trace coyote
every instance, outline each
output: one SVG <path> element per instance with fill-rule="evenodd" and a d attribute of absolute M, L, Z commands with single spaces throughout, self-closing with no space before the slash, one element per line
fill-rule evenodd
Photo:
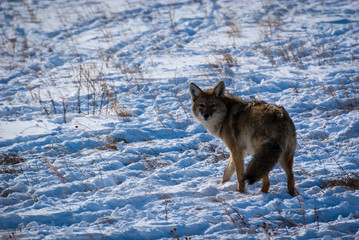
<path fill-rule="evenodd" d="M 261 192 L 268 193 L 270 185 L 268 174 L 278 162 L 285 172 L 287 177 L 287 185 L 288 191 L 292 196 L 296 194 L 295 185 L 295 181 L 292 168 L 296 145 L 296 133 L 294 124 L 284 108 L 261 101 L 246 101 L 240 98 L 225 93 L 225 85 L 222 80 L 217 86 L 210 90 L 205 91 L 201 89 L 193 83 L 190 84 L 190 90 L 192 101 L 192 112 L 196 119 L 214 136 L 222 139 L 230 151 L 230 157 L 229 162 L 224 171 L 221 183 L 230 181 L 235 171 L 236 172 L 238 183 L 238 191 L 244 193 L 245 191 L 245 181 L 252 184 L 262 179 L 262 185 Z M 248 164 L 247 168 L 244 167 L 244 157 L 248 154 L 252 154 L 253 158 Z"/>

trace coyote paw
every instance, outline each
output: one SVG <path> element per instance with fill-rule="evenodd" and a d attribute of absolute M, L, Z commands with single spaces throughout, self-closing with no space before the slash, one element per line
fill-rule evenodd
<path fill-rule="evenodd" d="M 288 190 L 288 193 L 292 196 L 298 196 L 299 194 L 299 193 L 295 187 L 294 189 L 292 189 Z"/>
<path fill-rule="evenodd" d="M 229 179 L 223 179 L 222 177 L 222 181 L 221 179 L 220 184 L 223 184 L 231 180 Z"/>

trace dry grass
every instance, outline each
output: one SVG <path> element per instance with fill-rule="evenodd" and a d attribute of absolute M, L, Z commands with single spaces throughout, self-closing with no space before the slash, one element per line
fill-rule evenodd
<path fill-rule="evenodd" d="M 312 79 L 314 76 L 307 76 L 305 70 L 310 66 L 315 66 L 319 67 L 326 66 L 332 66 L 337 64 L 348 58 L 340 49 L 332 36 L 320 38 L 315 36 L 308 36 L 305 32 L 299 33 L 295 36 L 289 34 L 284 30 L 283 22 L 281 18 L 281 9 L 275 9 L 270 2 L 262 2 L 263 15 L 258 23 L 262 28 L 261 37 L 256 43 L 257 48 L 268 60 L 273 67 L 288 65 L 297 69 L 299 73 L 298 77 L 303 80 L 304 83 L 308 85 L 307 90 L 313 91 L 313 95 L 317 97 L 321 102 L 327 102 L 329 98 L 333 102 L 328 106 L 320 106 L 310 102 L 312 106 L 335 115 L 341 114 L 344 111 L 351 111 L 359 109 L 359 76 L 354 73 L 347 73 L 343 70 L 339 70 L 337 75 L 333 76 L 334 80 L 323 82 L 318 79 L 316 85 L 306 83 L 306 78 Z M 350 59 L 354 59 L 348 64 L 355 64 L 355 57 L 353 53 Z M 295 90 L 298 91 L 298 85 Z"/>
<path fill-rule="evenodd" d="M 168 10 L 170 22 L 170 26 L 173 31 L 174 29 L 174 22 L 176 10 L 176 1 L 174 0 L 170 0 L 168 6 Z"/>
<path fill-rule="evenodd" d="M 217 163 L 221 161 L 225 161 L 229 159 L 230 155 L 226 149 L 226 148 L 222 146 L 223 147 L 218 147 L 214 146 L 211 142 L 206 142 L 201 148 L 210 152 L 211 152 L 211 156 L 213 160 L 212 159 L 211 163 Z"/>
<path fill-rule="evenodd" d="M 13 153 L 8 154 L 2 153 L 0 155 L 0 165 L 7 165 L 7 166 L 11 165 L 15 165 L 26 161 L 25 158 L 22 157 L 17 154 Z"/>
<path fill-rule="evenodd" d="M 338 61 L 337 56 L 340 52 L 337 44 L 333 39 L 329 38 L 320 39 L 314 36 L 308 36 L 303 33 L 301 37 L 289 35 L 284 29 L 283 22 L 281 18 L 281 14 L 282 10 L 274 8 L 270 2 L 266 3 L 262 1 L 263 11 L 264 15 L 258 23 L 258 25 L 262 27 L 261 34 L 261 39 L 257 41 L 257 46 L 266 58 L 267 57 L 272 66 L 287 64 L 292 64 L 297 68 L 302 70 L 305 69 L 308 64 L 312 65 L 316 64 L 317 66 L 330 65 L 334 64 Z"/>
<path fill-rule="evenodd" d="M 344 177 L 342 176 L 335 179 L 334 178 L 330 179 L 328 179 L 324 185 L 321 186 L 324 187 L 333 187 L 338 186 L 345 187 L 356 190 L 359 190 L 359 176 L 358 174 L 354 174 L 351 176 L 346 176 Z"/>
<path fill-rule="evenodd" d="M 28 59 L 34 57 L 32 52 L 36 50 L 39 53 L 35 57 L 41 53 L 46 56 L 55 52 L 60 52 L 64 55 L 60 58 L 72 58 L 66 64 L 70 65 L 70 75 L 62 84 L 55 74 L 59 67 L 45 64 L 42 67 L 33 65 L 23 74 L 29 74 L 29 79 L 33 79 L 35 84 L 31 83 L 24 85 L 29 91 L 32 102 L 41 107 L 45 115 L 61 114 L 65 124 L 68 120 L 68 115 L 72 113 L 77 113 L 98 115 L 114 113 L 123 119 L 134 116 L 119 102 L 118 91 L 113 83 L 108 76 L 112 73 L 113 67 L 110 63 L 114 54 L 106 53 L 100 48 L 96 50 L 99 56 L 99 60 L 89 61 L 84 61 L 81 57 L 78 43 L 76 36 L 73 32 L 73 23 L 70 16 L 72 12 L 67 12 L 59 8 L 55 17 L 57 17 L 62 29 L 67 34 L 61 43 L 55 46 L 42 46 L 34 42 L 29 42 L 25 34 L 17 30 L 14 24 L 14 29 L 15 35 L 5 34 L 0 37 L 0 56 L 5 58 L 9 64 L 8 69 L 22 68 Z M 92 3 L 82 5 L 83 10 L 77 13 L 79 23 L 87 22 L 97 16 L 101 19 L 108 19 L 110 14 L 109 7 L 103 4 Z M 17 11 L 9 25 L 19 19 L 27 19 L 35 24 L 38 24 L 38 10 L 39 4 L 24 1 L 24 5 L 27 11 L 19 12 Z M 105 40 L 111 45 L 117 44 L 110 30 L 103 28 L 101 31 Z M 138 72 L 135 68 L 128 71 L 134 81 L 138 81 Z M 31 100 L 27 102 L 31 105 Z M 8 7 L 11 7 L 11 1 Z M 63 84 L 67 87 L 60 86 Z"/>
<path fill-rule="evenodd" d="M 0 156 L 0 172 L 4 173 L 13 174 L 21 172 L 21 168 L 17 165 L 24 162 L 27 160 L 23 157 L 22 157 L 15 153 L 5 154 L 6 153 L 1 153 Z"/>
<path fill-rule="evenodd" d="M 1 239 L 6 240 L 14 240 L 21 239 L 21 233 L 24 229 L 24 227 L 19 227 L 17 230 L 11 231 L 8 230 L 7 233 L 7 235 L 3 234 L 4 235 L 0 235 Z"/>
<path fill-rule="evenodd" d="M 25 158 L 16 153 L 12 153 L 8 154 L 4 153 L 0 153 L 0 174 L 4 175 L 9 174 L 13 176 L 11 177 L 14 177 L 20 174 L 23 174 L 23 170 L 21 164 L 25 162 L 26 160 Z M 11 193 L 15 192 L 13 190 L 0 187 L 0 197 L 7 198 Z"/>
<path fill-rule="evenodd" d="M 229 30 L 227 30 L 227 34 L 231 37 L 236 38 L 238 38 L 242 36 L 242 32 L 240 22 L 238 21 L 233 21 L 228 24 Z"/>
<path fill-rule="evenodd" d="M 213 50 L 215 53 L 214 58 L 214 62 L 209 62 L 208 64 L 210 72 L 206 74 L 210 76 L 215 75 L 217 79 L 222 80 L 229 80 L 230 82 L 234 81 L 234 73 L 233 69 L 239 66 L 239 61 L 237 57 L 232 54 L 230 50 L 226 49 L 220 49 L 215 47 L 217 46 L 211 46 L 215 49 Z"/>
<path fill-rule="evenodd" d="M 214 199 L 214 202 L 217 202 L 222 204 L 224 211 L 227 216 L 229 221 L 242 233 L 244 234 L 247 233 L 255 233 L 256 231 L 254 227 L 249 224 L 247 218 L 242 214 L 235 208 L 224 200 L 218 199 Z"/>
<path fill-rule="evenodd" d="M 326 84 L 320 81 L 319 81 L 319 86 L 322 91 L 314 95 L 321 100 L 324 100 L 329 98 L 333 100 L 333 104 L 328 108 L 320 108 L 328 112 L 332 111 L 332 108 L 338 115 L 342 109 L 342 111 L 351 111 L 359 109 L 359 76 L 354 75 L 350 76 L 344 73 L 340 75 L 340 79 L 338 79 L 336 84 L 332 83 L 333 84 Z M 319 107 L 318 105 L 314 107 Z"/>
<path fill-rule="evenodd" d="M 76 67 L 72 67 L 72 74 L 75 84 L 76 85 L 71 85 L 67 88 L 63 88 L 57 84 L 52 79 L 52 77 L 42 79 L 43 84 L 35 86 L 27 85 L 26 86 L 30 94 L 32 101 L 39 104 L 47 116 L 55 114 L 62 114 L 63 122 L 66 123 L 69 113 L 74 113 L 90 115 L 106 115 L 114 113 L 123 119 L 135 116 L 127 110 L 124 106 L 119 103 L 118 98 L 119 100 L 118 92 L 114 86 L 106 76 L 106 71 L 109 71 L 104 64 L 92 63 L 85 64 L 81 63 Z M 67 90 L 72 87 L 72 91 Z"/>
<path fill-rule="evenodd" d="M 270 1 L 266 2 L 262 0 L 262 9 L 264 13 L 264 17 L 258 22 L 259 25 L 264 27 L 263 33 L 266 37 L 267 38 L 272 38 L 273 36 L 276 32 L 277 31 L 282 29 L 282 24 L 281 11 L 283 11 L 283 9 L 277 9 L 272 5 Z M 274 14 L 270 13 L 274 12 Z"/>
<path fill-rule="evenodd" d="M 45 165 L 50 171 L 51 172 L 59 178 L 63 183 L 67 183 L 72 182 L 67 178 L 59 171 L 57 166 L 52 162 L 51 162 L 47 159 L 43 159 L 43 161 Z"/>
<path fill-rule="evenodd" d="M 180 240 L 180 238 L 177 234 L 177 228 L 172 228 L 174 229 L 170 230 L 169 234 L 172 238 L 174 240 Z M 186 240 L 190 240 L 193 238 L 189 237 L 185 237 L 182 239 Z"/>

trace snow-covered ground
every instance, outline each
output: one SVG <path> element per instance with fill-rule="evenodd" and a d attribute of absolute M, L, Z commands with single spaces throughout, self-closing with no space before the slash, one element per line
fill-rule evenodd
<path fill-rule="evenodd" d="M 120 1 L 114 0 L 96 1 L 1 1 L 0 7 L 0 236 L 5 239 L 272 239 L 359 239 L 359 191 L 339 183 L 357 179 L 359 163 L 359 4 L 355 1 L 330 0 L 326 1 L 212 1 L 202 0 Z M 221 80 L 225 81 L 228 91 L 246 99 L 255 98 L 286 107 L 296 126 L 298 141 L 294 169 L 299 196 L 293 198 L 287 193 L 285 173 L 277 166 L 270 174 L 270 194 L 259 193 L 261 182 L 248 187 L 246 195 L 236 191 L 236 179 L 223 185 L 218 184 L 230 154 L 221 141 L 210 136 L 192 116 L 190 110 L 189 82 L 193 82 L 203 88 L 210 88 Z"/>

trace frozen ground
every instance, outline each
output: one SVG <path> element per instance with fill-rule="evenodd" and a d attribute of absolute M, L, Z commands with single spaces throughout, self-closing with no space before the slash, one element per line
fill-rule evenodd
<path fill-rule="evenodd" d="M 359 195 L 357 188 L 359 131 L 359 4 L 355 1 L 207 1 L 203 0 L 123 1 L 108 0 L 104 1 L 0 1 L 0 16 L 0 236 L 5 239 L 273 239 L 359 239 Z M 188 86 L 191 81 L 206 89 L 213 86 L 220 80 L 224 80 L 230 93 L 237 94 L 246 99 L 253 97 L 284 106 L 295 123 L 298 135 L 298 145 L 294 169 L 299 196 L 293 198 L 287 193 L 285 173 L 277 167 L 270 173 L 271 188 L 268 194 L 259 193 L 260 183 L 249 186 L 246 194 L 237 193 L 235 178 L 223 185 L 218 184 L 228 159 L 228 151 L 220 140 L 212 138 L 191 116 Z"/>

